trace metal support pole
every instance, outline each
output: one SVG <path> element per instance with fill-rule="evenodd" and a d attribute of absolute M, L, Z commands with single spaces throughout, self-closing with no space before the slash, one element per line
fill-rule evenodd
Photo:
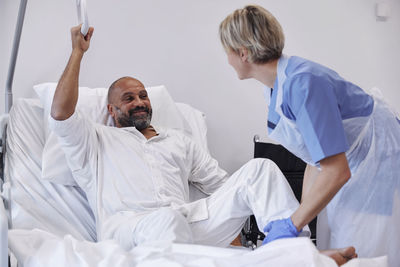
<path fill-rule="evenodd" d="M 9 113 L 10 110 L 12 105 L 13 100 L 12 93 L 12 86 L 14 75 L 20 40 L 22 30 L 27 2 L 27 0 L 21 0 L 19 8 L 17 23 L 14 38 L 12 52 L 10 62 L 7 79 L 6 83 L 5 100 L 5 113 Z"/>

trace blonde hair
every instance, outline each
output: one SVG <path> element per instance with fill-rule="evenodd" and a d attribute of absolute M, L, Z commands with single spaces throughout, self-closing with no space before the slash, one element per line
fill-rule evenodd
<path fill-rule="evenodd" d="M 253 63 L 266 63 L 270 61 L 281 57 L 284 46 L 284 35 L 280 24 L 272 14 L 261 6 L 253 5 L 249 5 L 241 9 L 236 10 L 225 18 L 221 23 L 219 29 L 219 33 L 222 44 L 225 50 L 231 50 L 238 54 L 240 48 L 244 48 L 248 50 L 249 57 L 249 61 Z"/>

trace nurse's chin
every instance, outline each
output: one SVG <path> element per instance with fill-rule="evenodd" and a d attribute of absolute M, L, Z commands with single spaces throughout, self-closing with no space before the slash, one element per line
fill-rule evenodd
<path fill-rule="evenodd" d="M 238 74 L 237 76 L 239 80 L 244 80 L 249 79 L 252 77 L 241 75 Z"/>

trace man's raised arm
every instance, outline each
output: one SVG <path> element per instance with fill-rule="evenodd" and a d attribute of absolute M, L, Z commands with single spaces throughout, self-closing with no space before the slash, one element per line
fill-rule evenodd
<path fill-rule="evenodd" d="M 80 64 L 83 56 L 89 47 L 94 28 L 90 27 L 86 36 L 83 36 L 80 31 L 81 25 L 71 28 L 72 51 L 67 65 L 58 83 L 54 96 L 51 109 L 51 116 L 56 120 L 64 120 L 69 118 L 75 111 L 76 104 L 78 99 L 79 76 L 80 68 Z"/>

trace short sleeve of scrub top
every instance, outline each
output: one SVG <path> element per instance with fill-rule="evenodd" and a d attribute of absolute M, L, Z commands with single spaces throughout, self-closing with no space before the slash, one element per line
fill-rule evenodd
<path fill-rule="evenodd" d="M 344 129 L 337 99 L 333 86 L 325 76 L 318 76 L 311 73 L 301 73 L 287 78 L 283 86 L 282 112 L 290 119 L 294 120 L 314 163 L 318 163 L 322 159 L 347 151 L 349 148 Z"/>

